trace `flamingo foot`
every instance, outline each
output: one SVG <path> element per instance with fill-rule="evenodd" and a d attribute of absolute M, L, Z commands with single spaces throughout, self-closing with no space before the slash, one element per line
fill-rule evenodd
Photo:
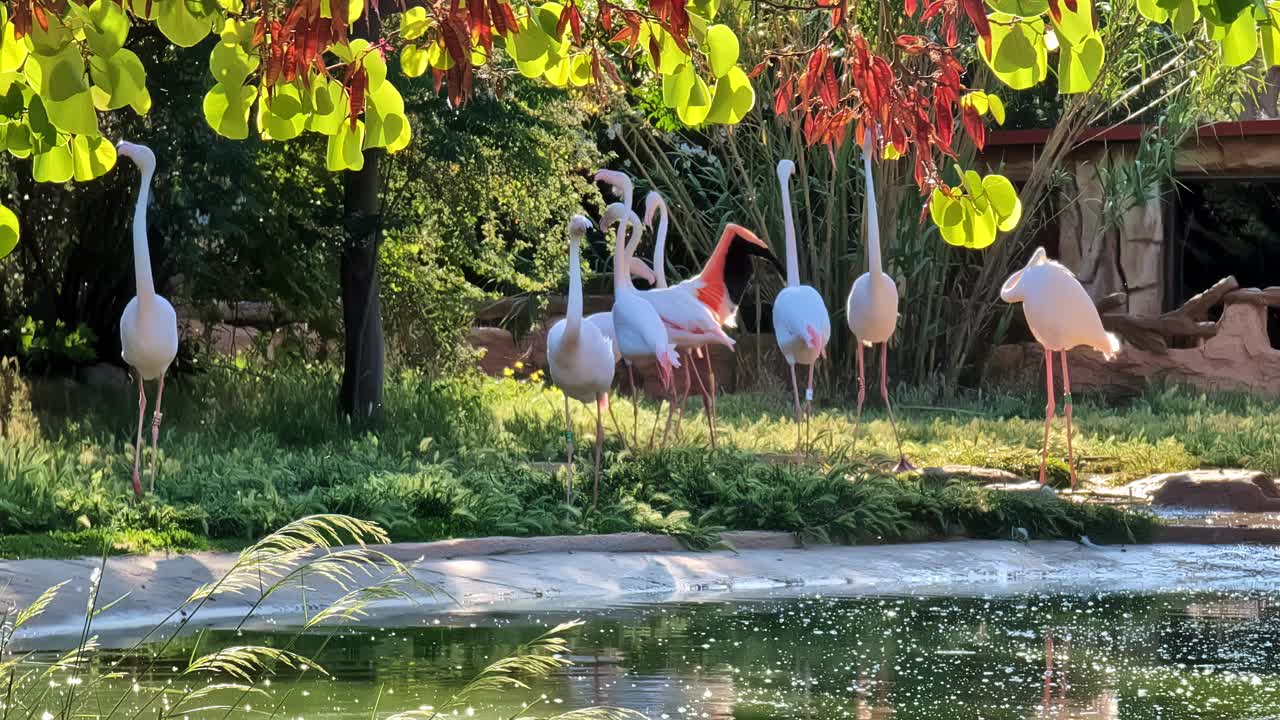
<path fill-rule="evenodd" d="M 916 468 L 904 455 L 900 455 L 899 462 L 895 465 L 894 470 L 895 474 L 900 473 L 908 472 L 916 470 Z"/>

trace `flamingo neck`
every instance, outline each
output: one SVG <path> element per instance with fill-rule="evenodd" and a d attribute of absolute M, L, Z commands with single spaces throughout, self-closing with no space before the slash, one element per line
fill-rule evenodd
<path fill-rule="evenodd" d="M 871 151 L 872 145 L 869 140 L 864 147 L 863 157 L 866 182 L 866 218 L 868 238 L 867 243 L 867 252 L 868 268 L 871 275 L 872 282 L 876 283 L 880 282 L 882 274 L 882 264 L 878 215 L 875 194 Z"/>
<path fill-rule="evenodd" d="M 626 228 L 629 220 L 624 217 L 619 220 L 615 237 L 615 250 L 613 262 L 615 297 L 625 291 L 634 289 L 631 278 L 627 260 L 630 257 L 625 239 Z M 633 241 L 638 242 L 638 235 L 633 232 Z"/>
<path fill-rule="evenodd" d="M 655 248 L 653 259 L 653 270 L 655 277 L 655 284 L 657 288 L 664 288 L 668 286 L 665 274 L 665 245 L 669 222 L 668 209 L 665 201 L 659 200 L 657 207 L 660 214 Z"/>
<path fill-rule="evenodd" d="M 580 235 L 572 230 L 569 231 L 569 284 L 566 317 L 565 340 L 571 342 L 576 340 L 579 336 L 583 319 L 583 294 L 579 253 Z"/>
<path fill-rule="evenodd" d="M 800 285 L 797 244 L 792 205 L 789 189 L 789 177 L 780 173 L 779 179 L 784 212 L 785 246 L 787 283 L 787 287 L 795 287 Z"/>
<path fill-rule="evenodd" d="M 147 214 L 152 176 L 152 171 L 144 171 L 142 175 L 133 224 L 133 251 L 135 270 L 136 293 L 141 304 L 146 304 L 156 296 L 149 252 L 147 233 Z"/>

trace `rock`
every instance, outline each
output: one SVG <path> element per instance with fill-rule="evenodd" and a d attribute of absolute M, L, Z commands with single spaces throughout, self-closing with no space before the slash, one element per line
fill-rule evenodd
<path fill-rule="evenodd" d="M 927 478 L 951 480 L 956 479 L 970 480 L 982 484 L 990 484 L 997 483 L 1010 486 L 1023 484 L 1030 481 L 1010 472 L 997 469 L 965 465 L 946 465 L 939 467 L 926 467 L 921 471 Z"/>
<path fill-rule="evenodd" d="M 504 368 L 511 367 L 520 356 L 512 334 L 505 329 L 494 327 L 476 327 L 471 330 L 466 339 L 468 343 L 482 352 L 479 364 L 483 372 L 492 376 L 501 376 Z"/>
<path fill-rule="evenodd" d="M 124 368 L 107 363 L 99 363 L 81 369 L 79 373 L 81 382 L 90 386 L 109 386 L 128 385 L 131 381 L 128 373 Z"/>
<path fill-rule="evenodd" d="M 1152 505 L 1157 506 L 1232 510 L 1238 512 L 1280 512 L 1280 493 L 1273 480 L 1262 473 L 1244 470 L 1202 470 L 1160 475 L 1137 481 L 1140 490 L 1148 490 Z"/>
<path fill-rule="evenodd" d="M 1009 483 L 994 483 L 986 485 L 986 489 L 994 491 L 1029 493 L 1042 493 L 1051 496 L 1056 496 L 1057 492 L 1049 485 L 1040 485 L 1038 481 L 1028 480 Z"/>

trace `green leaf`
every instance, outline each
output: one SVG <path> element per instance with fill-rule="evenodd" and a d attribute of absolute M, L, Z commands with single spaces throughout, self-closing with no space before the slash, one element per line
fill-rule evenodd
<path fill-rule="evenodd" d="M 20 232 L 20 226 L 17 216 L 7 207 L 0 205 L 0 260 L 11 253 L 18 243 Z"/>
<path fill-rule="evenodd" d="M 321 83 L 317 83 L 313 93 L 313 104 L 316 110 L 306 121 L 307 130 L 331 136 L 337 133 L 342 125 L 348 121 L 349 99 L 347 92 L 340 82 L 330 78 Z"/>
<path fill-rule="evenodd" d="M 970 170 L 964 172 L 964 177 L 963 184 L 970 197 L 970 200 L 980 212 L 984 212 L 989 208 L 990 204 L 983 187 L 981 176 L 975 171 Z"/>
<path fill-rule="evenodd" d="M 44 108 L 52 124 L 60 130 L 69 134 L 99 135 L 97 116 L 86 78 L 84 61 L 77 46 L 69 45 L 54 56 L 34 55 L 26 70 L 30 71 L 35 66 L 39 68 L 38 92 L 44 103 Z"/>
<path fill-rule="evenodd" d="M 1235 19 L 1227 28 L 1225 35 L 1220 44 L 1221 56 L 1224 63 L 1232 67 L 1238 67 L 1247 63 L 1256 56 L 1258 48 L 1258 27 L 1251 13 L 1245 12 L 1238 14 Z"/>
<path fill-rule="evenodd" d="M 1204 3 L 1206 15 L 1212 13 L 1215 17 L 1216 22 L 1227 26 L 1236 22 L 1244 11 L 1254 5 L 1253 0 L 1209 0 Z"/>
<path fill-rule="evenodd" d="M 73 177 L 74 169 L 72 154 L 65 141 L 50 147 L 42 153 L 34 154 L 32 158 L 33 177 L 37 182 L 65 183 Z"/>
<path fill-rule="evenodd" d="M 738 38 L 732 30 L 727 25 L 714 25 L 707 29 L 706 50 L 711 70 L 716 77 L 724 77 L 737 63 L 740 51 Z"/>
<path fill-rule="evenodd" d="M 329 171 L 334 172 L 344 170 L 359 170 L 363 168 L 363 157 L 362 148 L 365 131 L 365 124 L 357 119 L 354 130 L 349 122 L 343 122 L 336 133 L 329 137 L 326 153 L 326 166 Z"/>
<path fill-rule="evenodd" d="M 94 56 L 90 58 L 90 73 L 93 83 L 91 93 L 95 106 L 99 109 L 105 111 L 118 109 L 135 103 L 143 95 L 147 93 L 145 69 L 140 59 L 130 50 L 122 49 L 108 58 Z"/>
<path fill-rule="evenodd" d="M 716 82 L 710 111 L 705 121 L 710 123 L 732 125 L 739 123 L 751 110 L 755 102 L 755 94 L 749 79 L 745 72 L 740 68 L 735 66 Z"/>
<path fill-rule="evenodd" d="M 998 125 L 1004 125 L 1006 115 L 1005 111 L 1005 107 L 1002 100 L 998 95 L 992 94 L 987 94 L 986 97 L 988 104 L 988 108 L 991 115 Z"/>
<path fill-rule="evenodd" d="M 248 117 L 257 93 L 256 86 L 234 86 L 230 87 L 216 83 L 205 96 L 203 106 L 206 121 L 215 132 L 231 139 L 241 140 L 248 137 Z"/>
<path fill-rule="evenodd" d="M 174 43 L 182 47 L 193 47 L 212 32 L 212 17 L 208 15 L 200 16 L 192 13 L 187 3 L 183 0 L 152 0 L 158 8 L 158 27 L 165 36 Z"/>
<path fill-rule="evenodd" d="M 230 87 L 242 85 L 247 77 L 261 64 L 257 54 L 250 54 L 236 41 L 234 35 L 223 34 L 224 40 L 214 46 L 209 57 L 209 64 L 210 72 L 217 82 Z"/>
<path fill-rule="evenodd" d="M 1200 16 L 1197 0 L 1178 0 L 1177 5 L 1170 9 L 1171 27 L 1176 33 L 1185 34 L 1191 32 Z"/>
<path fill-rule="evenodd" d="M 676 72 L 684 65 L 689 63 L 691 57 L 682 50 L 671 34 L 661 30 L 660 64 L 658 71 L 664 75 Z M 644 46 L 647 55 L 648 47 Z"/>
<path fill-rule="evenodd" d="M 400 37 L 405 40 L 414 40 L 424 35 L 432 25 L 425 7 L 421 6 L 414 6 L 409 8 L 401 15 L 400 24 Z"/>
<path fill-rule="evenodd" d="M 1021 218 L 1022 210 L 1020 199 L 1011 181 L 1005 176 L 992 174 L 982 178 L 983 189 L 997 217 L 999 230 L 1008 232 L 1015 228 Z"/>
<path fill-rule="evenodd" d="M 1086 38 L 1095 31 L 1093 16 L 1092 0 L 1076 0 L 1076 10 L 1070 10 L 1070 4 L 1064 0 L 1058 4 L 1061 11 L 1061 18 L 1057 19 L 1050 15 L 1057 33 L 1060 44 L 1071 44 L 1076 45 L 1084 43 Z"/>
<path fill-rule="evenodd" d="M 133 15 L 137 18 L 147 20 L 154 20 L 158 17 L 160 5 L 165 0 L 131 0 L 130 7 Z"/>
<path fill-rule="evenodd" d="M 693 4 L 699 14 L 709 19 L 714 19 L 718 11 L 720 4 L 719 0 L 694 0 Z"/>
<path fill-rule="evenodd" d="M 992 33 L 992 52 L 988 55 L 985 43 L 978 42 L 980 54 L 999 79 L 1011 88 L 1020 90 L 1029 88 L 1044 80 L 1047 75 L 1047 49 L 1044 42 L 1044 22 L 1042 18 L 1019 19 L 1007 14 L 995 13 L 990 16 Z"/>
<path fill-rule="evenodd" d="M 1260 30 L 1264 61 L 1268 67 L 1280 66 L 1280 4 L 1267 4 L 1267 23 L 1260 25 Z"/>
<path fill-rule="evenodd" d="M 371 47 L 368 41 L 361 39 L 351 42 L 350 46 L 353 57 L 361 62 L 368 75 L 368 82 L 367 89 L 371 91 L 378 89 L 385 80 L 387 72 L 386 63 L 381 51 L 375 47 Z"/>
<path fill-rule="evenodd" d="M 940 229 L 952 227 L 962 222 L 964 217 L 964 210 L 959 202 L 940 188 L 935 188 L 931 196 L 930 205 L 930 214 L 933 221 Z"/>
<path fill-rule="evenodd" d="M 1049 11 L 1049 0 L 987 0 L 987 4 L 998 12 L 1025 17 L 1041 15 Z"/>
<path fill-rule="evenodd" d="M 387 146 L 399 138 L 408 120 L 404 112 L 404 102 L 398 90 L 390 83 L 384 83 L 377 91 L 367 95 L 367 106 L 365 111 L 366 127 L 362 148 L 367 149 Z"/>
<path fill-rule="evenodd" d="M 556 63 L 546 68 L 544 76 L 548 83 L 556 87 L 565 87 L 569 82 L 572 68 L 569 56 L 564 56 Z"/>
<path fill-rule="evenodd" d="M 85 182 L 101 177 L 115 165 L 117 158 L 117 154 L 113 143 L 101 137 L 89 137 L 77 135 L 72 137 L 73 176 L 76 181 Z"/>
<path fill-rule="evenodd" d="M 17 158 L 28 158 L 33 151 L 33 137 L 29 127 L 21 124 L 12 124 L 7 127 L 5 134 L 5 149 Z"/>
<path fill-rule="evenodd" d="M 401 69 L 406 77 L 414 78 L 422 76 L 429 69 L 430 65 L 427 51 L 410 44 L 404 46 L 401 51 L 400 60 Z"/>
<path fill-rule="evenodd" d="M 295 82 L 275 86 L 268 95 L 261 96 L 258 100 L 258 111 L 256 122 L 259 133 L 265 140 L 275 140 L 280 141 L 292 139 L 300 135 L 305 128 L 308 116 L 303 111 L 303 91 Z"/>
<path fill-rule="evenodd" d="M 673 74 L 664 76 L 662 81 L 664 105 L 669 108 L 677 108 L 685 102 L 696 80 L 696 74 L 691 64 L 686 64 L 681 70 Z"/>
<path fill-rule="evenodd" d="M 27 126 L 30 130 L 33 149 L 37 154 L 45 152 L 49 148 L 57 144 L 58 140 L 58 131 L 50 121 L 42 99 L 39 95 L 35 95 L 30 98 L 27 117 Z"/>
<path fill-rule="evenodd" d="M 408 146 L 412 137 L 411 127 L 407 120 L 403 123 L 400 135 L 392 140 L 385 148 L 387 153 L 392 154 L 396 153 Z"/>
<path fill-rule="evenodd" d="M 590 55 L 584 53 L 573 57 L 571 75 L 570 80 L 572 85 L 576 87 L 583 87 L 594 83 L 594 76 L 592 60 Z"/>
<path fill-rule="evenodd" d="M 90 22 L 84 26 L 85 37 L 93 51 L 98 56 L 109 57 L 122 48 L 128 35 L 130 22 L 122 7 L 112 0 L 96 0 L 88 9 Z"/>
<path fill-rule="evenodd" d="M 21 69 L 28 55 L 28 51 L 25 41 L 17 39 L 15 27 L 12 22 L 5 22 L 3 26 L 3 33 L 0 37 L 0 72 L 15 72 Z"/>
<path fill-rule="evenodd" d="M 45 16 L 48 22 L 47 30 L 41 27 L 39 23 L 33 22 L 29 33 L 26 38 L 30 44 L 30 50 L 37 55 L 56 55 L 62 52 L 73 40 L 73 34 L 64 24 L 60 16 L 55 12 L 46 11 Z"/>
<path fill-rule="evenodd" d="M 1169 17 L 1169 11 L 1165 8 L 1161 6 L 1157 0 L 1137 0 L 1137 8 L 1142 15 L 1153 22 L 1158 23 L 1163 23 L 1167 21 Z"/>
<path fill-rule="evenodd" d="M 695 76 L 693 85 L 681 104 L 676 107 L 677 116 L 687 127 L 698 127 L 704 123 L 710 112 L 712 99 L 708 87 L 701 77 Z"/>
<path fill-rule="evenodd" d="M 1084 42 L 1078 46 L 1063 42 L 1060 48 L 1058 72 L 1059 90 L 1060 94 L 1074 94 L 1088 91 L 1093 85 L 1099 75 L 1105 56 L 1104 46 L 1099 35 L 1095 33 L 1086 38 Z"/>
<path fill-rule="evenodd" d="M 984 211 L 979 211 L 967 197 L 954 201 L 962 214 L 960 222 L 946 226 L 940 226 L 942 237 L 948 244 L 973 249 L 982 249 L 991 245 L 996 240 L 996 218 L 993 210 L 989 207 Z"/>
<path fill-rule="evenodd" d="M 548 39 L 560 54 L 564 54 L 568 49 L 571 40 L 568 27 L 563 34 L 557 33 L 557 28 L 563 8 L 561 4 L 554 2 L 547 2 L 537 7 L 533 13 L 536 24 L 545 34 Z"/>

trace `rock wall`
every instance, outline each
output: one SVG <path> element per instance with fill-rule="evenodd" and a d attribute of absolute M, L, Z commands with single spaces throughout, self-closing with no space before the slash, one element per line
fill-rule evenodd
<path fill-rule="evenodd" d="M 1266 303 L 1227 302 L 1217 326 L 1217 334 L 1193 348 L 1173 348 L 1163 351 L 1145 350 L 1126 345 L 1114 360 L 1109 362 L 1093 349 L 1077 349 L 1068 353 L 1073 389 L 1141 391 L 1150 381 L 1164 380 L 1187 384 L 1206 391 L 1245 391 L 1264 396 L 1280 398 L 1280 351 L 1272 347 L 1266 331 Z M 987 381 L 1002 386 L 1043 387 L 1044 349 L 1037 343 L 999 346 L 993 353 L 987 369 Z"/>

